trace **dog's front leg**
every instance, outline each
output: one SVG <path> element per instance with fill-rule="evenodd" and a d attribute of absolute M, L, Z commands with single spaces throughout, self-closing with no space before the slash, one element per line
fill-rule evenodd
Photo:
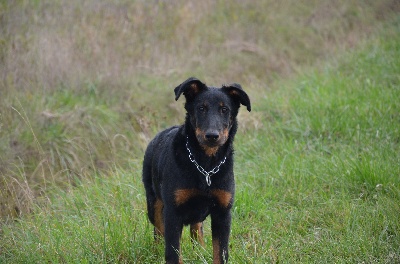
<path fill-rule="evenodd" d="M 228 247 L 230 231 L 231 221 L 231 213 L 229 209 L 215 208 L 211 214 L 212 241 L 213 247 L 213 264 L 220 264 L 228 262 Z"/>
<path fill-rule="evenodd" d="M 180 240 L 182 232 L 183 227 L 183 223 L 178 217 L 171 213 L 166 210 L 164 215 L 165 217 L 165 259 L 167 264 L 179 264 L 183 263 L 180 257 Z"/>

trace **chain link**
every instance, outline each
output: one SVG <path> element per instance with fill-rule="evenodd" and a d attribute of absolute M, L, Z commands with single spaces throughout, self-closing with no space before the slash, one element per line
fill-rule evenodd
<path fill-rule="evenodd" d="M 198 164 L 198 163 L 195 159 L 193 154 L 191 153 L 188 142 L 188 137 L 187 135 L 186 147 L 188 151 L 189 155 L 188 155 L 191 162 L 194 163 L 199 172 L 203 174 L 206 178 L 207 185 L 210 186 L 211 184 L 211 176 L 219 172 L 220 168 L 221 165 L 225 163 L 226 159 L 226 155 L 224 158 L 218 165 L 211 170 L 207 172 L 202 166 Z"/>

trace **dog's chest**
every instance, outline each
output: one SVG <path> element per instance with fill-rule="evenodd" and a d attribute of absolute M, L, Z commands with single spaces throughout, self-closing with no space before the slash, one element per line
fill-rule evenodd
<path fill-rule="evenodd" d="M 179 189 L 174 192 L 174 199 L 175 205 L 180 213 L 184 215 L 184 218 L 187 218 L 187 223 L 194 222 L 203 221 L 206 216 L 208 215 L 211 208 L 217 206 L 226 209 L 232 207 L 233 200 L 232 193 L 225 190 L 219 189 L 212 189 L 208 191 L 204 191 L 194 188 L 189 189 Z"/>

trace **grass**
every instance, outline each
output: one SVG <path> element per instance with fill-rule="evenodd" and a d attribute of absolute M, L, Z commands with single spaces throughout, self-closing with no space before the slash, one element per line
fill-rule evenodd
<path fill-rule="evenodd" d="M 233 214 L 230 263 L 400 263 L 400 144 L 400 77 L 400 21 L 398 15 L 387 10 L 398 10 L 395 1 L 367 3 L 340 1 L 331 4 L 306 1 L 292 6 L 267 1 L 223 4 L 217 1 L 159 3 L 155 5 L 138 2 L 53 1 L 49 2 L 21 1 L 1 4 L 1 59 L 3 63 L 0 105 L 0 210 L 3 220 L 0 225 L 0 263 L 163 263 L 163 244 L 153 243 L 152 228 L 146 217 L 144 192 L 141 182 L 141 164 L 143 151 L 149 139 L 159 130 L 183 120 L 182 103 L 173 103 L 172 88 L 189 75 L 196 75 L 211 84 L 233 80 L 241 83 L 250 94 L 254 111 L 240 114 L 240 128 L 235 142 L 237 191 Z M 191 246 L 188 229 L 183 236 L 183 258 L 186 263 L 210 263 L 212 259 L 210 223 L 208 218 L 205 227 L 205 248 Z"/>

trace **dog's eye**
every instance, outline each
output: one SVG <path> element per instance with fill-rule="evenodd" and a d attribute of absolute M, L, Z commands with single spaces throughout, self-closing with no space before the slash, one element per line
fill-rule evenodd
<path fill-rule="evenodd" d="M 198 108 L 200 112 L 205 112 L 205 110 L 206 110 L 204 106 L 201 106 Z"/>
<path fill-rule="evenodd" d="M 224 113 L 226 113 L 228 110 L 228 108 L 224 106 L 224 107 L 221 108 L 221 112 Z"/>

